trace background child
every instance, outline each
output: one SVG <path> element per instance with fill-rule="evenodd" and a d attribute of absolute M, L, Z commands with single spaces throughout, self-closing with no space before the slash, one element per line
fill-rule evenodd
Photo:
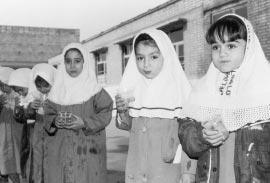
<path fill-rule="evenodd" d="M 44 182 L 44 164 L 45 134 L 43 118 L 44 118 L 44 109 L 45 101 L 50 90 L 52 85 L 55 72 L 55 68 L 49 64 L 43 63 L 42 64 L 38 64 L 33 67 L 31 71 L 29 85 L 29 91 L 27 95 L 25 100 L 29 104 L 27 109 L 19 108 L 23 110 L 19 112 L 21 114 L 16 116 L 16 119 L 20 121 L 24 120 L 26 122 L 27 120 L 28 132 L 29 138 L 27 144 L 29 144 L 29 151 L 30 149 L 28 161 L 26 167 L 26 182 L 32 182 L 39 183 Z"/>
<path fill-rule="evenodd" d="M 22 124 L 17 124 L 13 118 L 13 112 L 15 104 L 15 94 L 8 85 L 8 81 L 10 76 L 13 71 L 13 69 L 6 67 L 0 67 L 0 78 L 1 82 L 0 86 L 1 92 L 1 103 L 0 126 L 0 171 L 2 175 L 7 175 L 11 182 L 16 183 L 20 183 L 19 177 L 20 172 L 21 174 L 20 163 L 20 141 L 22 128 Z"/>
<path fill-rule="evenodd" d="M 22 172 L 21 168 L 23 168 L 24 156 L 28 154 L 28 153 L 27 149 L 25 152 L 25 146 L 27 146 L 27 144 L 25 144 L 27 136 L 27 129 L 25 124 L 17 123 L 14 118 L 14 112 L 16 116 L 16 114 L 17 108 L 21 108 L 20 107 L 18 107 L 23 105 L 23 101 L 18 98 L 20 97 L 16 97 L 13 101 L 13 103 L 15 99 L 15 108 L 14 105 L 11 112 L 10 110 L 10 120 L 14 126 L 18 127 L 13 131 L 15 139 L 14 142 L 16 142 L 15 146 L 16 152 L 15 150 L 16 161 L 17 172 L 21 174 Z M 21 96 L 23 96 L 19 98 L 22 98 L 26 96 L 28 92 L 29 79 L 30 73 L 31 70 L 27 68 L 22 68 L 20 69 L 14 70 L 11 74 L 9 78 L 8 85 L 16 92 Z"/>
<path fill-rule="evenodd" d="M 270 67 L 269 63 L 266 59 L 256 35 L 250 22 L 239 16 L 231 14 L 232 15 L 226 15 L 215 22 L 209 29 L 206 36 L 206 40 L 212 47 L 212 62 L 207 73 L 200 81 L 196 89 L 192 92 L 188 103 L 185 107 L 190 118 L 180 120 L 179 137 L 184 149 L 190 157 L 198 158 L 196 182 L 217 182 L 221 183 L 234 182 L 270 182 L 270 177 L 269 164 L 270 160 L 269 153 L 269 148 L 270 128 L 269 123 L 265 123 L 270 119 L 270 87 L 268 79 L 270 78 Z M 259 123 L 262 119 L 267 121 L 262 121 L 264 124 Z"/>
<path fill-rule="evenodd" d="M 168 182 L 173 183 L 179 183 L 182 172 L 179 164 L 172 164 L 179 142 L 177 135 L 178 124 L 176 120 L 177 117 L 183 117 L 182 110 L 182 104 L 189 94 L 190 86 L 181 66 L 169 37 L 163 31 L 153 29 L 143 31 L 136 36 L 133 43 L 133 50 L 121 82 L 119 95 L 116 96 L 116 104 L 118 112 L 117 126 L 122 129 L 126 129 L 130 131 L 130 138 L 126 170 L 126 174 L 125 183 L 139 183 L 143 182 L 160 183 Z M 127 98 L 121 91 L 132 91 L 132 97 Z M 183 163 L 186 159 L 182 160 Z"/>
<path fill-rule="evenodd" d="M 78 43 L 73 43 L 68 45 L 64 48 L 62 56 L 63 60 L 57 71 L 55 81 L 48 97 L 48 105 L 45 106 L 45 127 L 48 133 L 53 138 L 48 138 L 47 144 L 48 146 L 48 170 L 45 178 L 45 182 L 52 183 L 75 183 L 107 183 L 106 174 L 106 141 L 105 128 L 110 122 L 112 115 L 112 108 L 113 104 L 112 100 L 106 91 L 98 86 L 95 75 L 91 66 L 88 52 L 84 49 L 82 45 Z"/>

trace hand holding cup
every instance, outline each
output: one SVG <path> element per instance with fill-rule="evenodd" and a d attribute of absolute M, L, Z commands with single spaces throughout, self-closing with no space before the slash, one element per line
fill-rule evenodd
<path fill-rule="evenodd" d="M 116 106 L 118 113 L 123 113 L 127 111 L 128 111 L 129 107 L 131 102 L 135 101 L 135 97 L 134 99 L 132 90 L 129 90 L 125 89 L 123 90 L 119 90 L 116 96 L 115 95 Z"/>
<path fill-rule="evenodd" d="M 203 132 L 203 136 L 207 142 L 208 141 L 212 146 L 218 146 L 222 144 L 226 141 L 229 136 L 229 132 L 228 131 L 224 125 L 222 121 L 222 119 L 220 115 L 217 115 L 216 117 L 215 115 L 213 119 L 202 123 L 203 128 L 204 126 Z"/>

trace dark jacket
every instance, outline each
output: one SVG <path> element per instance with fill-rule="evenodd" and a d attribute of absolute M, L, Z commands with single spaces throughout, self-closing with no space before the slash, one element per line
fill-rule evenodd
<path fill-rule="evenodd" d="M 247 128 L 239 130 L 236 133 L 235 141 L 234 164 L 235 177 L 236 183 L 254 183 L 252 182 L 269 183 L 270 181 L 270 123 L 265 123 L 261 125 L 262 129 L 258 130 L 258 129 Z M 183 149 L 190 157 L 198 160 L 197 164 L 196 181 L 198 183 L 207 181 L 209 170 L 209 159 L 211 156 L 211 163 L 210 183 L 219 183 L 219 165 L 220 155 L 218 146 L 217 148 L 211 147 L 209 143 L 205 141 L 202 135 L 202 128 L 201 123 L 189 118 L 179 119 L 179 129 L 178 133 Z"/>

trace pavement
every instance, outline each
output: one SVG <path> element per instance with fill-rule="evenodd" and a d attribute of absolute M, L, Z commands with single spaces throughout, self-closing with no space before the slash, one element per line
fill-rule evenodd
<path fill-rule="evenodd" d="M 108 179 L 108 183 L 124 183 L 125 181 L 124 177 L 125 175 L 125 168 L 127 156 L 129 137 L 129 133 L 128 131 L 120 130 L 115 127 L 115 118 L 113 118 L 111 122 L 107 128 L 106 127 L 107 143 L 107 161 Z"/>

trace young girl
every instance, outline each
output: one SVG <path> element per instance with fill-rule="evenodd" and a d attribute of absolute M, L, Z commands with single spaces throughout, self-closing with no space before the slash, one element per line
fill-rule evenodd
<path fill-rule="evenodd" d="M 1 93 L 1 102 L 0 125 L 0 171 L 2 175 L 7 175 L 11 182 L 16 183 L 20 183 L 19 174 L 21 173 L 20 164 L 20 141 L 22 128 L 22 124 L 17 124 L 13 118 L 13 114 L 15 98 L 15 93 L 13 92 L 8 84 L 8 81 L 13 70 L 13 69 L 6 67 L 0 67 L 0 77 L 1 85 L 0 83 Z"/>
<path fill-rule="evenodd" d="M 112 108 L 113 104 L 112 100 L 106 91 L 100 88 L 96 80 L 95 74 L 91 66 L 88 52 L 84 49 L 82 45 L 78 43 L 73 43 L 68 45 L 64 48 L 62 56 L 63 60 L 57 71 L 55 81 L 48 97 L 48 105 L 45 106 L 45 126 L 46 130 L 51 137 L 47 139 L 48 155 L 47 153 L 48 162 L 47 174 L 45 177 L 45 182 L 52 183 L 107 183 L 106 174 L 106 141 L 105 128 L 110 122 L 112 115 Z"/>
<path fill-rule="evenodd" d="M 13 141 L 16 142 L 16 154 L 15 152 L 17 162 L 16 166 L 18 170 L 18 173 L 23 174 L 24 172 L 20 169 L 24 167 L 23 166 L 24 156 L 28 154 L 28 152 L 24 150 L 24 142 L 28 142 L 24 139 L 28 138 L 25 135 L 26 129 L 27 131 L 26 125 L 21 123 L 17 123 L 14 118 L 14 112 L 16 116 L 16 112 L 20 105 L 21 106 L 23 105 L 23 101 L 18 99 L 18 97 L 12 100 L 14 101 L 15 99 L 15 108 L 13 103 L 13 107 L 11 112 L 10 113 L 10 118 L 12 122 L 13 124 L 14 122 L 14 126 L 17 126 L 17 129 L 13 130 L 14 136 L 17 138 Z M 13 90 L 21 96 L 20 98 L 24 98 L 27 95 L 28 91 L 29 79 L 31 70 L 27 68 L 21 68 L 12 72 L 9 79 L 8 84 Z"/>
<path fill-rule="evenodd" d="M 150 29 L 141 32 L 135 37 L 133 45 L 133 50 L 120 85 L 119 93 L 116 97 L 116 104 L 118 112 L 117 126 L 121 129 L 125 129 L 130 131 L 130 138 L 128 155 L 126 169 L 126 174 L 125 183 L 139 183 L 143 182 L 160 183 L 170 182 L 171 183 L 179 183 L 181 175 L 181 169 L 180 164 L 173 164 L 173 162 L 179 142 L 177 135 L 178 124 L 176 120 L 177 117 L 183 117 L 182 110 L 182 103 L 188 95 L 190 90 L 190 86 L 181 66 L 169 37 L 162 31 L 154 29 Z M 183 165 L 186 159 L 182 160 Z M 121 91 L 127 91 L 125 94 Z"/>
<path fill-rule="evenodd" d="M 30 77 L 29 86 L 29 91 L 25 100 L 29 103 L 27 109 L 19 108 L 23 110 L 17 113 L 21 114 L 15 116 L 18 121 L 24 120 L 28 122 L 27 126 L 29 138 L 27 139 L 28 141 L 30 154 L 29 155 L 26 167 L 26 178 L 27 182 L 31 182 L 40 183 L 44 181 L 44 165 L 45 131 L 43 127 L 44 125 L 43 119 L 44 115 L 44 109 L 45 101 L 50 90 L 53 82 L 55 72 L 55 68 L 50 65 L 45 63 L 41 63 L 36 65 L 32 68 Z M 34 121 L 36 123 L 30 123 Z"/>
<path fill-rule="evenodd" d="M 206 40 L 212 47 L 212 62 L 207 73 L 200 81 L 197 87 L 191 94 L 189 102 L 185 108 L 190 118 L 180 120 L 179 135 L 180 140 L 185 151 L 191 157 L 198 158 L 196 182 L 217 182 L 221 183 L 236 182 L 270 182 L 269 150 L 270 128 L 269 122 L 270 114 L 270 86 L 267 80 L 270 78 L 270 67 L 261 47 L 258 39 L 249 21 L 237 15 L 232 14 L 226 15 L 215 22 L 209 29 L 206 36 Z"/>

